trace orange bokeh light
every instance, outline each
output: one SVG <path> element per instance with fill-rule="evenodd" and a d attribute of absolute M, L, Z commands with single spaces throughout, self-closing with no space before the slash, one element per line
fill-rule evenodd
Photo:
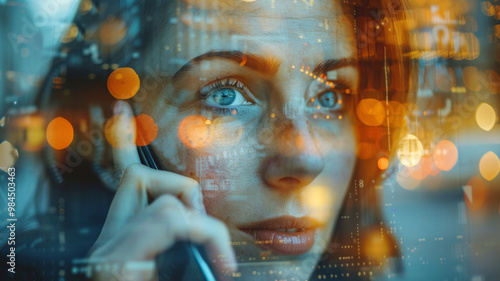
<path fill-rule="evenodd" d="M 46 133 L 46 137 L 48 142 L 50 146 L 57 150 L 62 150 L 69 146 L 73 140 L 74 136 L 74 132 L 73 127 L 69 121 L 62 117 L 57 117 L 50 122 L 47 127 Z"/>
<path fill-rule="evenodd" d="M 486 181 L 491 181 L 499 174 L 500 170 L 500 161 L 498 157 L 493 151 L 490 151 L 485 154 L 482 157 L 479 164 L 479 169 L 480 173 Z"/>
<path fill-rule="evenodd" d="M 178 132 L 178 136 L 182 143 L 186 146 L 190 148 L 200 148 L 205 146 L 211 143 L 213 135 L 210 126 L 212 125 L 207 125 L 207 120 L 208 120 L 205 116 L 197 115 L 192 115 L 185 118 L 179 123 Z"/>
<path fill-rule="evenodd" d="M 433 152 L 433 159 L 436 166 L 440 169 L 444 171 L 449 171 L 453 168 L 457 161 L 458 157 L 458 151 L 455 145 L 451 141 L 447 140 L 442 140 L 434 147 Z"/>
<path fill-rule="evenodd" d="M 137 137 L 135 121 L 132 118 L 122 114 L 111 116 L 107 122 L 104 130 L 105 136 L 108 142 L 115 148 L 126 148 L 131 147 L 136 145 L 136 135 Z"/>
<path fill-rule="evenodd" d="M 154 120 L 151 116 L 145 114 L 141 114 L 135 117 L 137 134 L 136 143 L 137 146 L 145 146 L 150 144 L 157 137 L 158 133 L 158 127 Z"/>
<path fill-rule="evenodd" d="M 356 112 L 358 117 L 361 122 L 368 126 L 378 126 L 382 124 L 385 119 L 386 113 L 384 106 L 381 102 L 375 99 L 368 98 L 370 99 L 364 99 L 360 101 L 357 107 Z"/>
<path fill-rule="evenodd" d="M 377 164 L 379 169 L 381 170 L 385 170 L 387 169 L 389 165 L 389 161 L 387 157 L 381 157 L 380 159 L 379 157 Z"/>
<path fill-rule="evenodd" d="M 117 99 L 128 99 L 133 97 L 138 91 L 140 87 L 140 80 L 138 74 L 131 68 L 125 67 L 123 68 L 119 68 L 113 71 L 109 76 L 107 82 L 107 86 L 110 93 Z"/>

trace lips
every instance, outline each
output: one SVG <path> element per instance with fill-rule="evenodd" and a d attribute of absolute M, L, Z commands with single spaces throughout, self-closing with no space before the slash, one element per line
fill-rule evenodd
<path fill-rule="evenodd" d="M 314 243 L 316 230 L 320 226 L 317 221 L 309 217 L 303 217 L 283 216 L 252 223 L 240 228 L 240 230 L 248 234 L 255 242 L 255 244 L 265 249 L 269 249 L 281 255 L 301 255 L 307 253 L 313 247 Z"/>

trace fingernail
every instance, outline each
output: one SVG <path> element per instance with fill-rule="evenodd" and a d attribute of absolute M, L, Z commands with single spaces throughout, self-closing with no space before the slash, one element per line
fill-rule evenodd
<path fill-rule="evenodd" d="M 114 115 L 116 115 L 121 114 L 125 106 L 124 105 L 124 101 L 119 100 L 115 102 L 113 109 Z"/>
<path fill-rule="evenodd" d="M 206 215 L 207 213 L 204 205 L 203 202 L 202 196 L 198 195 L 197 195 L 194 201 L 195 201 L 194 204 L 199 211 L 203 214 Z M 200 194 L 202 193 L 197 193 Z"/>

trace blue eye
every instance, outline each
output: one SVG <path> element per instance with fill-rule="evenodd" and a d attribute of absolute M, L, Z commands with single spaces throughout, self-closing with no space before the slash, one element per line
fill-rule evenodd
<path fill-rule="evenodd" d="M 323 93 L 318 96 L 318 100 L 320 104 L 322 107 L 330 109 L 334 109 L 337 105 L 341 104 L 341 100 L 338 93 L 336 92 L 328 91 Z"/>
<path fill-rule="evenodd" d="M 235 100 L 236 100 L 237 94 L 235 90 L 231 88 L 221 88 L 223 89 L 218 89 L 213 92 L 210 96 L 210 97 L 216 104 L 224 106 L 232 105 Z"/>

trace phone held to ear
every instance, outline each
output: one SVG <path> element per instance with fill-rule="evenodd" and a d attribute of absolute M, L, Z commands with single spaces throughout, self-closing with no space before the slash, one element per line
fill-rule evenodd
<path fill-rule="evenodd" d="M 158 266 L 159 281 L 176 280 L 191 280 L 212 281 L 216 281 L 213 273 L 208 263 L 204 260 L 202 255 L 203 249 L 196 246 L 189 242 L 178 242 L 170 249 L 165 251 L 156 257 L 156 261 Z M 153 151 L 147 146 L 139 146 L 137 147 L 141 163 L 153 169 L 160 170 L 164 170 Z"/>

